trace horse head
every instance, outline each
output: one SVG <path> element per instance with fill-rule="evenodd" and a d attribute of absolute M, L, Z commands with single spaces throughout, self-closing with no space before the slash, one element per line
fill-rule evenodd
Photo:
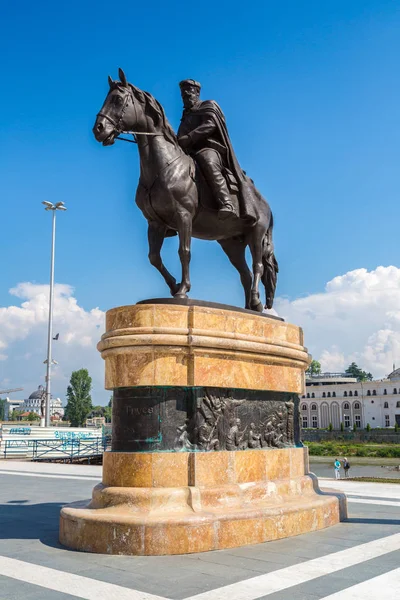
<path fill-rule="evenodd" d="M 167 120 L 162 107 L 152 95 L 139 89 L 128 82 L 123 71 L 119 69 L 119 81 L 115 81 L 108 77 L 109 91 L 101 109 L 97 115 L 93 130 L 95 138 L 105 146 L 112 145 L 116 137 L 121 133 L 126 133 L 134 130 L 138 133 L 154 133 L 160 131 L 169 141 L 176 141 L 176 137 Z"/>

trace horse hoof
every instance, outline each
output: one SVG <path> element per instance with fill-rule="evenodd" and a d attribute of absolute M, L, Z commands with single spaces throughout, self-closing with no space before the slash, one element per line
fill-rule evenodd
<path fill-rule="evenodd" d="M 174 284 L 174 285 L 170 287 L 171 296 L 175 297 L 178 292 L 180 287 L 179 284 Z"/>
<path fill-rule="evenodd" d="M 174 298 L 179 299 L 187 299 L 188 297 L 186 293 L 175 293 L 174 296 Z"/>
<path fill-rule="evenodd" d="M 263 304 L 260 302 L 256 303 L 252 303 L 251 306 L 251 310 L 258 312 L 263 312 Z"/>

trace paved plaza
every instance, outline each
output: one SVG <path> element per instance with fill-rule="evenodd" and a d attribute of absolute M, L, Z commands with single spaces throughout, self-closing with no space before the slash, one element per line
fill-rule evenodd
<path fill-rule="evenodd" d="M 348 494 L 349 518 L 346 522 L 322 531 L 264 544 L 208 553 L 165 557 L 130 557 L 87 554 L 64 549 L 58 542 L 58 521 L 60 509 L 64 504 L 90 497 L 92 488 L 101 479 L 101 467 L 0 461 L 0 600 L 63 600 L 80 598 L 94 600 L 253 600 L 265 598 L 272 600 L 353 600 L 398 599 L 400 586 L 400 485 L 363 483 L 347 481 L 320 480 L 322 487 L 340 488 Z"/>

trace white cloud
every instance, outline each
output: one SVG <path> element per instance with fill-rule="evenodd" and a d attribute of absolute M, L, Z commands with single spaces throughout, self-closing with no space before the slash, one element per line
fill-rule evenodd
<path fill-rule="evenodd" d="M 10 290 L 10 294 L 23 301 L 17 306 L 0 307 L 0 387 L 23 387 L 25 391 L 12 396 L 18 397 L 31 393 L 40 383 L 44 384 L 45 367 L 43 363 L 47 354 L 47 334 L 49 286 L 26 282 L 19 284 Z M 104 363 L 95 347 L 104 329 L 104 313 L 97 308 L 87 311 L 79 306 L 72 287 L 65 284 L 56 284 L 54 289 L 53 334 L 59 333 L 59 340 L 53 342 L 53 356 L 59 364 L 52 369 L 52 393 L 64 400 L 66 390 L 72 370 L 87 368 L 93 379 L 93 391 L 92 398 L 95 403 L 104 403 L 110 394 L 104 391 Z"/>
<path fill-rule="evenodd" d="M 304 327 L 305 343 L 314 358 L 320 360 L 324 370 L 339 371 L 347 367 L 353 360 L 376 377 L 383 377 L 391 371 L 393 362 L 400 363 L 400 269 L 394 266 L 385 267 L 381 266 L 374 270 L 358 269 L 336 277 L 327 283 L 324 293 L 314 294 L 291 301 L 281 298 L 277 298 L 276 309 L 279 314 L 289 321 Z"/>
<path fill-rule="evenodd" d="M 306 345 L 315 358 L 320 360 L 324 370 L 341 371 L 353 360 L 376 377 L 383 377 L 391 371 L 393 362 L 400 366 L 400 269 L 393 266 L 381 267 L 369 272 L 365 269 L 358 269 L 336 277 L 327 283 L 323 293 L 314 294 L 291 301 L 277 297 L 275 310 L 288 321 L 303 327 Z M 18 306 L 0 307 L 0 387 L 24 387 L 29 393 L 44 381 L 47 344 L 48 286 L 29 283 L 21 283 L 9 292 L 21 301 Z M 72 286 L 58 283 L 55 287 L 54 308 L 54 333 L 60 333 L 59 340 L 54 342 L 53 356 L 59 363 L 53 370 L 53 392 L 64 400 L 66 390 L 71 372 L 82 367 L 88 368 L 94 383 L 93 398 L 94 403 L 105 403 L 111 394 L 104 391 L 104 364 L 95 346 L 104 330 L 104 313 L 97 308 L 87 311 L 77 303 Z"/>

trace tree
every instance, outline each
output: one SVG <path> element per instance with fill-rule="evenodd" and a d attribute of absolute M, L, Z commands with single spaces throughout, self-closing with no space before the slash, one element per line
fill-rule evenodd
<path fill-rule="evenodd" d="M 357 430 L 357 426 L 355 422 L 354 421 L 353 428 L 353 432 L 356 432 Z"/>
<path fill-rule="evenodd" d="M 344 425 L 342 421 L 340 424 L 340 429 L 343 433 L 344 431 Z"/>
<path fill-rule="evenodd" d="M 371 373 L 369 371 L 368 373 L 360 368 L 358 366 L 355 362 L 352 362 L 346 370 L 345 373 L 357 379 L 357 381 L 372 381 L 373 377 Z"/>
<path fill-rule="evenodd" d="M 306 369 L 306 374 L 310 376 L 319 375 L 321 372 L 321 363 L 316 360 L 312 360 L 307 370 Z"/>
<path fill-rule="evenodd" d="M 371 427 L 369 423 L 367 423 L 366 428 L 365 428 L 368 433 L 371 429 Z"/>
<path fill-rule="evenodd" d="M 67 389 L 67 398 L 68 400 L 65 412 L 66 419 L 68 419 L 72 427 L 76 427 L 83 426 L 89 414 L 93 408 L 90 392 L 91 392 L 92 378 L 90 377 L 87 369 L 81 369 L 71 373 L 70 384 Z"/>
<path fill-rule="evenodd" d="M 40 420 L 40 417 L 36 412 L 32 411 L 25 417 L 23 417 L 23 420 L 26 421 L 31 421 Z"/>
<path fill-rule="evenodd" d="M 6 400 L 0 398 L 0 421 L 3 421 L 5 416 L 5 406 Z"/>
<path fill-rule="evenodd" d="M 333 425 L 330 421 L 328 428 L 329 431 L 333 431 Z"/>

